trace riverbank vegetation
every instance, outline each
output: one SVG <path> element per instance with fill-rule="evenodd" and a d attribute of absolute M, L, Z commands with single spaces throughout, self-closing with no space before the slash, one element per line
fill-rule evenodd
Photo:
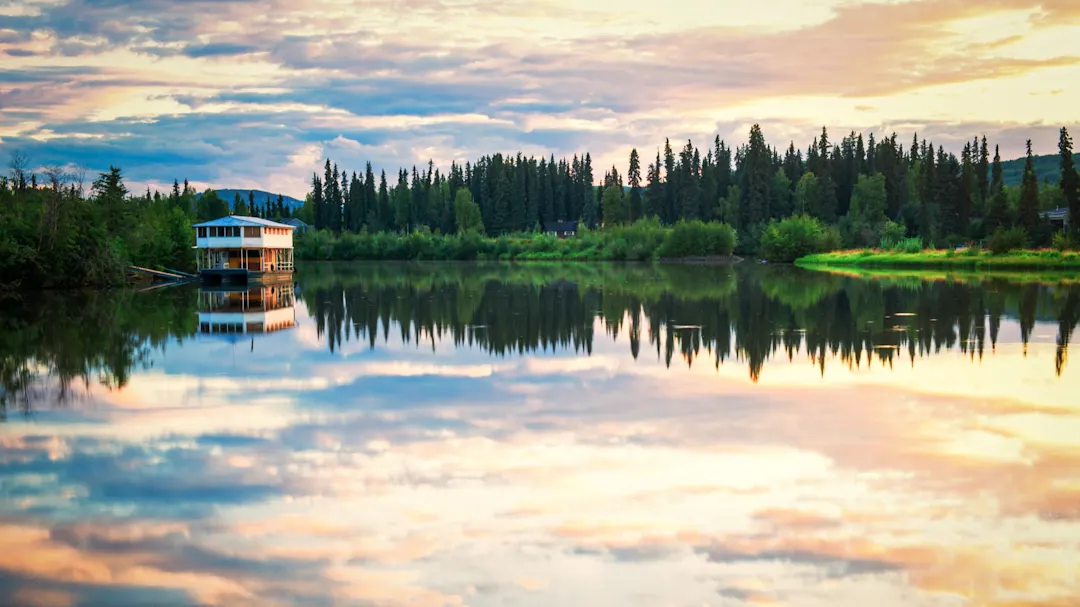
<path fill-rule="evenodd" d="M 328 231 L 318 231 L 296 238 L 296 259 L 353 261 L 370 260 L 429 260 L 606 261 L 646 261 L 658 259 L 693 258 L 726 258 L 731 256 L 737 241 L 735 231 L 728 225 L 716 222 L 681 221 L 670 227 L 664 227 L 655 219 L 644 219 L 629 225 L 616 226 L 603 230 L 582 229 L 574 237 L 563 239 L 543 233 L 519 233 L 488 237 L 475 230 L 447 235 L 432 232 L 425 227 L 406 234 L 387 232 L 369 232 L 334 234 Z"/>
<path fill-rule="evenodd" d="M 0 299 L 18 291 L 47 288 L 98 287 L 119 285 L 124 281 L 124 268 L 130 265 L 193 271 L 194 264 L 192 223 L 233 213 L 269 215 L 285 213 L 281 198 L 262 201 L 235 199 L 231 205 L 210 189 L 200 194 L 186 183 L 175 182 L 171 192 L 138 193 L 129 191 L 120 168 L 112 167 L 87 185 L 85 171 L 55 166 L 31 170 L 27 159 L 17 154 L 10 161 L 10 176 L 0 177 L 0 284 Z"/>
<path fill-rule="evenodd" d="M 796 263 L 805 267 L 824 266 L 950 268 L 980 270 L 1051 270 L 1080 269 L 1080 252 L 1048 249 L 1036 250 L 1015 250 L 1004 253 L 997 253 L 977 247 L 969 247 L 964 249 L 926 250 L 910 252 L 870 249 L 839 251 L 809 255 L 799 258 Z"/>

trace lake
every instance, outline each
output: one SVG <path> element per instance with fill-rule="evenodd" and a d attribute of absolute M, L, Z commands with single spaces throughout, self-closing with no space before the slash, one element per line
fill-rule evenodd
<path fill-rule="evenodd" d="M 136 292 L 39 294 L 4 306 L 0 333 L 0 605 L 518 605 L 1063 606 L 1080 604 L 1080 364 L 1068 360 L 1068 344 L 1080 317 L 1080 282 L 1054 277 L 882 273 L 850 276 L 758 265 L 386 264 L 301 265 L 294 285 L 231 292 L 178 288 Z"/>

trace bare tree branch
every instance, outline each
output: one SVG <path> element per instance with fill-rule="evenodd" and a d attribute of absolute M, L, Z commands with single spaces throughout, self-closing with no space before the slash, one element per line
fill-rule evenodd
<path fill-rule="evenodd" d="M 30 161 L 29 156 L 24 152 L 16 150 L 12 152 L 8 165 L 10 169 L 14 187 L 19 190 L 25 189 L 27 184 Z"/>

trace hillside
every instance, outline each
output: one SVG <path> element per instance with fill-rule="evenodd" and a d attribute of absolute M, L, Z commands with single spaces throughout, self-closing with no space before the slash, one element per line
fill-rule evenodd
<path fill-rule="evenodd" d="M 273 201 L 277 200 L 278 194 L 268 192 L 261 190 L 235 189 L 216 189 L 217 194 L 223 199 L 231 204 L 238 192 L 245 204 L 248 200 L 249 192 L 254 193 L 254 198 L 257 203 L 261 205 L 269 198 Z M 302 207 L 303 201 L 283 194 L 283 200 L 286 206 L 293 210 Z"/>
<path fill-rule="evenodd" d="M 1047 183 L 1056 184 L 1060 176 L 1060 155 L 1048 155 L 1034 156 L 1035 171 L 1040 183 Z M 1002 162 L 1003 178 L 1006 186 L 1018 186 L 1021 182 L 1026 159 L 1021 158 Z M 1080 168 L 1080 152 L 1074 155 L 1074 162 Z"/>

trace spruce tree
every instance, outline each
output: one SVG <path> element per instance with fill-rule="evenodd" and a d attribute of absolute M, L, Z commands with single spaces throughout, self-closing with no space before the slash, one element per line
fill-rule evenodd
<path fill-rule="evenodd" d="M 553 223 L 556 219 L 554 215 L 554 206 L 552 180 L 549 169 L 555 168 L 548 164 L 546 159 L 542 157 L 539 163 L 538 170 L 539 192 L 539 201 L 538 210 L 542 227 L 545 227 Z"/>
<path fill-rule="evenodd" d="M 599 204 L 594 187 L 594 183 L 591 154 L 586 152 L 582 168 L 582 214 L 581 216 L 586 225 L 591 228 L 598 223 L 599 217 Z"/>
<path fill-rule="evenodd" d="M 647 175 L 648 183 L 646 188 L 645 205 L 644 215 L 662 220 L 663 214 L 665 191 L 662 183 L 660 177 L 661 164 L 659 150 L 656 156 L 655 162 L 650 164 L 648 168 Z"/>
<path fill-rule="evenodd" d="M 996 229 L 1005 227 L 1011 224 L 1007 199 L 1004 189 L 1003 174 L 1000 155 L 998 146 L 995 146 L 995 153 L 991 170 L 992 178 L 989 192 L 990 197 L 989 206 L 985 221 L 986 230 L 988 234 L 993 233 Z"/>
<path fill-rule="evenodd" d="M 635 147 L 631 152 L 629 159 L 629 167 L 627 176 L 630 187 L 628 210 L 630 223 L 642 217 L 641 172 L 639 153 Z"/>
<path fill-rule="evenodd" d="M 380 176 L 380 180 L 377 198 L 377 225 L 374 227 L 380 230 L 388 230 L 392 225 L 392 219 L 388 185 L 386 177 L 386 171 L 382 170 Z"/>
<path fill-rule="evenodd" d="M 978 188 L 977 197 L 979 204 L 984 208 L 990 194 L 989 188 L 990 182 L 990 170 L 987 139 L 985 135 L 981 138 L 981 142 L 976 170 Z"/>
<path fill-rule="evenodd" d="M 1066 128 L 1060 128 L 1059 143 L 1060 165 L 1061 172 L 1059 185 L 1069 210 L 1069 224 L 1074 234 L 1080 235 L 1080 176 L 1077 172 L 1074 161 L 1072 148 L 1073 142 Z"/>
<path fill-rule="evenodd" d="M 542 232 L 539 220 L 539 208 L 541 203 L 540 196 L 540 181 L 538 164 L 534 157 L 530 157 L 525 160 L 526 202 L 526 216 L 525 229 L 530 230 L 540 227 Z"/>
<path fill-rule="evenodd" d="M 831 151 L 826 128 L 823 127 L 821 136 L 817 142 L 817 168 L 812 170 L 818 178 L 820 186 L 820 199 L 817 205 L 817 216 L 824 221 L 831 222 L 836 219 L 837 199 L 836 185 L 832 175 L 832 161 L 830 157 Z"/>
<path fill-rule="evenodd" d="M 742 207 L 740 213 L 740 223 L 748 229 L 769 219 L 770 189 L 774 175 L 772 160 L 759 125 L 755 124 L 751 128 L 748 143 L 740 166 L 741 170 L 740 190 L 743 197 Z"/>
<path fill-rule="evenodd" d="M 978 151 L 966 143 L 962 156 L 962 164 L 959 196 L 956 203 L 957 221 L 957 234 L 968 235 L 973 202 L 973 198 L 977 195 L 977 184 L 974 173 L 973 155 Z"/>
<path fill-rule="evenodd" d="M 326 229 L 326 217 L 324 195 L 324 191 L 318 174 L 314 172 L 312 182 L 312 199 L 314 226 L 318 230 Z"/>
<path fill-rule="evenodd" d="M 676 215 L 675 211 L 677 192 L 676 188 L 677 182 L 675 175 L 675 163 L 674 154 L 670 144 L 670 140 L 666 138 L 664 150 L 664 204 L 661 213 L 661 218 L 662 222 L 669 224 L 674 222 Z"/>
<path fill-rule="evenodd" d="M 527 211 L 526 178 L 522 156 L 520 151 L 510 165 L 510 170 L 512 174 L 512 188 L 510 198 L 510 230 L 517 232 L 525 231 L 528 226 L 527 221 Z"/>
<path fill-rule="evenodd" d="M 1034 161 L 1032 153 L 1031 141 L 1027 139 L 1026 148 L 1027 152 L 1024 171 L 1022 180 L 1018 210 L 1018 224 L 1026 230 L 1030 236 L 1036 233 L 1039 223 L 1039 195 L 1037 178 L 1034 168 Z"/>

